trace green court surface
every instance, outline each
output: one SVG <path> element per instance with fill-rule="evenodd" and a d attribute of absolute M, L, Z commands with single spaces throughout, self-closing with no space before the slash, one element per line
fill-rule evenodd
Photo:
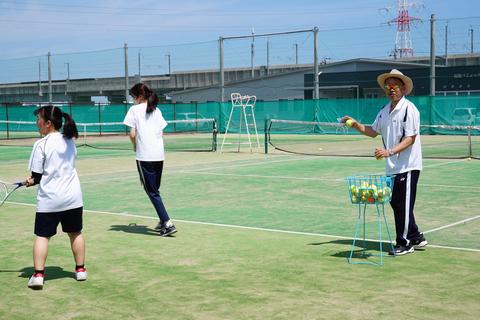
<path fill-rule="evenodd" d="M 257 150 L 251 153 L 244 146 L 241 152 L 167 152 L 161 191 L 164 202 L 179 231 L 174 237 L 162 238 L 155 233 L 156 215 L 140 184 L 132 151 L 79 147 L 77 166 L 84 194 L 85 212 L 84 218 L 89 280 L 77 284 L 73 278 L 73 264 L 67 236 L 61 232 L 51 239 L 44 291 L 30 291 L 26 283 L 33 270 L 31 254 L 36 188 L 18 189 L 0 209 L 3 218 L 0 235 L 0 319 L 156 319 L 164 317 L 172 319 L 439 319 L 477 319 L 480 314 L 479 296 L 480 230 L 479 194 L 480 161 L 463 159 L 425 159 L 417 194 L 416 219 L 430 244 L 424 250 L 400 257 L 385 257 L 383 266 L 348 264 L 358 207 L 349 202 L 346 176 L 361 174 L 383 174 L 385 162 L 369 157 L 344 157 L 295 155 L 273 150 L 266 155 Z M 0 179 L 10 181 L 26 177 L 30 148 L 23 146 L 0 146 Z M 378 253 L 375 206 L 367 206 L 367 246 L 370 252 Z M 394 236 L 393 213 L 387 204 L 385 208 L 390 231 Z M 383 231 L 383 245 L 387 248 L 387 239 Z M 373 262 L 378 257 L 367 257 Z"/>

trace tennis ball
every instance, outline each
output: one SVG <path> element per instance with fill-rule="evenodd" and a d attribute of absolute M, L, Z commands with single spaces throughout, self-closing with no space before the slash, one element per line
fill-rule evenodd
<path fill-rule="evenodd" d="M 354 123 L 354 121 L 350 119 L 348 119 L 345 123 L 346 126 L 348 127 L 352 127 L 352 126 Z"/>
<path fill-rule="evenodd" d="M 356 195 L 357 191 L 357 189 L 355 185 L 351 185 L 350 188 L 351 193 L 352 195 Z"/>
<path fill-rule="evenodd" d="M 358 198 L 356 196 L 352 195 L 351 199 L 352 203 L 358 203 Z"/>
<path fill-rule="evenodd" d="M 383 189 L 383 193 L 384 197 L 389 197 L 391 194 L 391 189 L 388 187 L 386 187 Z"/>

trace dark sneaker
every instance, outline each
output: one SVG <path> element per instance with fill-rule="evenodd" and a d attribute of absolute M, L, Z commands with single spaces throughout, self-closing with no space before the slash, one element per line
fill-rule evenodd
<path fill-rule="evenodd" d="M 159 221 L 157 225 L 154 229 L 154 230 L 160 232 L 163 228 L 164 230 L 164 226 L 162 222 L 163 221 Z"/>
<path fill-rule="evenodd" d="M 414 252 L 414 247 L 412 246 L 407 246 L 397 245 L 394 247 L 394 251 L 390 251 L 389 254 L 389 255 L 393 255 L 397 256 L 403 255 Z"/>
<path fill-rule="evenodd" d="M 177 230 L 174 225 L 173 225 L 169 227 L 165 227 L 158 232 L 160 232 L 160 236 L 165 237 L 173 234 L 177 232 Z"/>
<path fill-rule="evenodd" d="M 422 233 L 419 238 L 411 241 L 411 245 L 416 249 L 420 249 L 426 247 L 424 246 L 428 245 L 428 242 L 423 235 Z"/>

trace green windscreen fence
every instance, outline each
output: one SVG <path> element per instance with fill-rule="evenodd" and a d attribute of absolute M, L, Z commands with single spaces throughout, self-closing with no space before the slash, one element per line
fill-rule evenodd
<path fill-rule="evenodd" d="M 310 148 L 308 143 L 300 143 L 304 140 L 316 141 L 320 138 L 326 140 L 363 140 L 356 131 L 338 125 L 338 121 L 343 115 L 348 115 L 365 124 L 369 124 L 373 122 L 378 111 L 388 102 L 384 97 L 380 99 L 336 99 L 302 100 L 257 101 L 254 108 L 257 130 L 262 134 L 267 130 L 270 143 L 276 147 L 282 144 L 292 145 L 286 149 L 291 149 L 293 145 L 299 148 L 298 153 L 317 154 L 320 149 L 322 154 L 326 153 L 325 148 L 314 146 Z M 430 148 L 426 137 L 421 137 L 425 148 L 427 157 L 445 156 L 458 157 L 471 155 L 475 157 L 479 157 L 480 96 L 442 96 L 430 97 L 408 97 L 419 109 L 421 116 L 421 135 L 434 137 Z M 192 102 L 164 104 L 158 105 L 166 120 L 172 122 L 165 131 L 167 135 L 178 133 L 205 134 L 209 136 L 207 145 L 212 145 L 210 134 L 214 132 L 224 133 L 229 122 L 229 133 L 238 133 L 240 129 L 245 132 L 242 108 L 232 108 L 231 102 Z M 65 112 L 69 112 L 79 125 L 79 131 L 88 135 L 126 134 L 127 128 L 121 123 L 129 105 L 91 105 L 65 104 L 60 106 Z M 38 137 L 33 111 L 39 106 L 16 104 L 0 104 L 0 139 L 31 138 Z M 455 151 L 440 152 L 442 145 L 449 145 L 446 136 L 458 137 L 459 143 L 453 142 Z M 331 154 L 344 154 L 349 152 L 331 150 Z M 351 151 L 352 155 L 363 155 L 363 152 Z M 214 119 L 214 125 L 204 121 Z M 174 121 L 184 121 L 189 123 L 174 123 Z M 356 147 L 359 142 L 351 142 Z M 289 138 L 293 141 L 283 142 Z"/>

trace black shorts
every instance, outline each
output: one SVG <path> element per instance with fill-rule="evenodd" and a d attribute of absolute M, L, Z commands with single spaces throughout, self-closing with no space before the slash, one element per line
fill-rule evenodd
<path fill-rule="evenodd" d="M 45 213 L 37 212 L 36 215 L 34 233 L 35 235 L 43 237 L 49 237 L 54 236 L 57 232 L 57 227 L 60 222 L 62 226 L 62 231 L 66 233 L 74 233 L 81 232 L 83 225 L 83 207 L 77 208 L 59 212 L 53 212 Z"/>

